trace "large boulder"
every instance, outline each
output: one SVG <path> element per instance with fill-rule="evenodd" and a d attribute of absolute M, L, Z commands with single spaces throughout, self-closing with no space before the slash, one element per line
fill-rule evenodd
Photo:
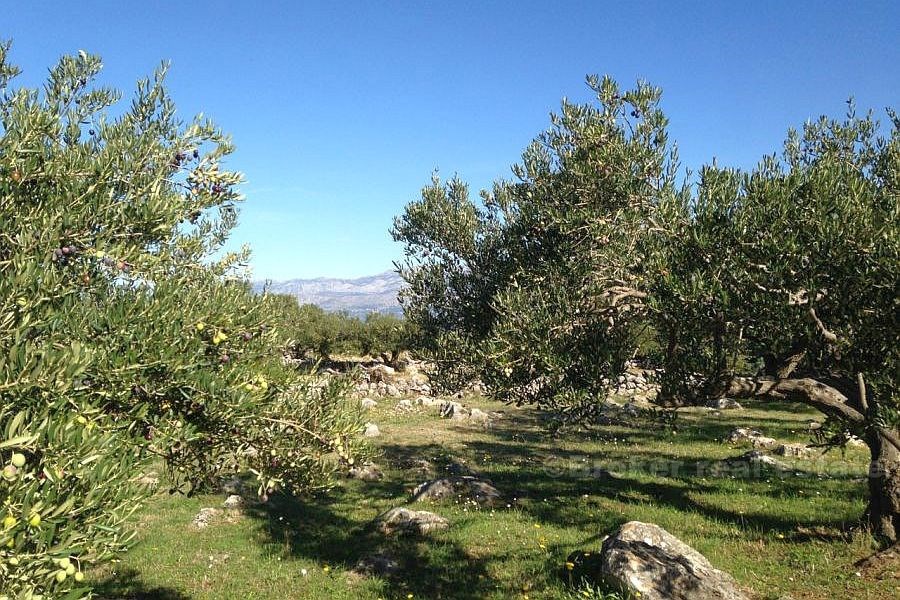
<path fill-rule="evenodd" d="M 601 576 L 609 584 L 643 600 L 744 600 L 748 598 L 730 575 L 714 568 L 704 556 L 657 525 L 633 521 L 623 525 L 620 530 L 603 543 L 600 562 Z"/>
<path fill-rule="evenodd" d="M 436 514 L 426 511 L 414 511 L 400 506 L 387 511 L 375 519 L 374 524 L 376 530 L 385 535 L 391 535 L 397 533 L 426 534 L 433 531 L 449 528 L 449 522 L 444 518 Z"/>
<path fill-rule="evenodd" d="M 490 481 L 469 475 L 461 475 L 431 480 L 420 485 L 413 491 L 413 501 L 436 501 L 451 499 L 463 502 L 471 502 L 485 506 L 493 506 L 501 502 L 502 494 Z"/>

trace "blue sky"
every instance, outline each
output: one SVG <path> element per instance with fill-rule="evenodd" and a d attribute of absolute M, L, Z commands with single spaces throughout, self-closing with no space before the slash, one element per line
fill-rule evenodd
<path fill-rule="evenodd" d="M 850 94 L 861 108 L 900 107 L 900 2 L 793 1 L 713 2 L 362 2 L 186 1 L 108 2 L 82 0 L 78 2 L 13 2 L 0 21 L 0 37 L 14 39 L 13 61 L 26 70 L 23 81 L 34 85 L 61 54 L 84 49 L 104 56 L 103 82 L 129 91 L 163 59 L 173 62 L 168 86 L 185 120 L 202 110 L 233 136 L 238 148 L 227 165 L 246 174 L 241 222 L 232 239 L 252 245 L 254 277 L 280 279 L 317 276 L 354 277 L 386 271 L 402 252 L 387 233 L 393 219 L 419 192 L 435 168 L 445 177 L 457 173 L 477 190 L 506 175 L 529 140 L 547 125 L 561 98 L 589 100 L 583 77 L 590 73 L 611 74 L 625 87 L 641 77 L 664 89 L 663 103 L 685 167 L 695 168 L 717 156 L 719 163 L 747 167 L 780 148 L 786 129 L 822 114 L 840 115 Z"/>

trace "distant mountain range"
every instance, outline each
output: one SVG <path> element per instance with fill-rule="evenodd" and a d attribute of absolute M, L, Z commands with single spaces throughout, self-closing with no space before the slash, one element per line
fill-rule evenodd
<path fill-rule="evenodd" d="M 352 279 L 327 278 L 297 279 L 270 282 L 268 288 L 271 293 L 285 294 L 295 296 L 301 304 L 315 304 L 328 311 L 344 311 L 354 316 L 363 317 L 371 312 L 379 312 L 402 315 L 402 311 L 397 296 L 403 282 L 402 278 L 394 272 L 389 271 L 377 275 Z M 253 283 L 254 291 L 261 292 L 267 282 L 258 281 Z"/>

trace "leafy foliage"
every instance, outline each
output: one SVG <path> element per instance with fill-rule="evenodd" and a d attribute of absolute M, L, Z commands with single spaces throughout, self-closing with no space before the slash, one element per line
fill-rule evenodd
<path fill-rule="evenodd" d="M 0 46 L 0 430 L 0 520 L 0 579 L 3 592 L 14 597 L 82 598 L 90 594 L 79 573 L 125 549 L 132 538 L 124 524 L 146 491 L 137 481 L 151 460 L 163 460 L 178 490 L 189 492 L 215 481 L 223 471 L 250 468 L 258 475 L 261 494 L 275 487 L 298 493 L 327 488 L 333 471 L 357 454 L 358 413 L 346 403 L 340 381 L 320 387 L 302 383 L 281 361 L 281 336 L 268 299 L 255 297 L 238 277 L 243 252 L 212 260 L 236 220 L 238 173 L 220 170 L 220 162 L 231 150 L 230 140 L 207 120 L 181 124 L 163 86 L 164 66 L 151 79 L 140 81 L 130 109 L 118 110 L 119 93 L 92 84 L 101 67 L 100 58 L 84 53 L 62 58 L 42 91 L 10 87 L 17 70 L 7 62 L 9 44 Z"/>
<path fill-rule="evenodd" d="M 900 122 L 893 111 L 890 137 L 879 137 L 872 115 L 858 118 L 852 108 L 845 121 L 822 119 L 788 135 L 783 160 L 769 156 L 747 173 L 714 165 L 703 168 L 695 187 L 676 184 L 677 157 L 666 136 L 666 119 L 658 107 L 660 91 L 643 84 L 622 95 L 611 79 L 588 78 L 599 102 L 585 105 L 563 103 L 561 112 L 524 154 L 513 181 L 501 181 L 476 204 L 458 179 L 443 185 L 436 178 L 394 223 L 394 237 L 405 244 L 407 259 L 400 272 L 410 285 L 403 299 L 406 316 L 432 340 L 428 348 L 441 366 L 457 365 L 442 382 L 453 387 L 480 376 L 501 400 L 542 405 L 567 420 L 590 418 L 628 359 L 648 350 L 665 367 L 661 400 L 672 404 L 695 403 L 724 395 L 772 397 L 807 403 L 829 415 L 827 443 L 844 444 L 851 433 L 864 437 L 872 452 L 869 514 L 880 536 L 890 542 L 900 538 L 900 434 L 898 414 L 898 313 Z"/>
<path fill-rule="evenodd" d="M 896 409 L 898 360 L 897 266 L 900 262 L 900 210 L 897 203 L 900 143 L 896 120 L 889 139 L 877 138 L 877 125 L 870 116 L 858 118 L 852 110 L 845 121 L 822 119 L 788 135 L 782 161 L 769 156 L 748 174 L 712 166 L 702 170 L 696 199 L 681 201 L 667 229 L 666 252 L 657 259 L 666 275 L 655 282 L 650 295 L 661 336 L 675 341 L 666 360 L 669 383 L 684 382 L 690 373 L 705 373 L 720 390 L 736 373 L 749 374 L 737 361 L 742 355 L 754 358 L 764 374 L 772 376 L 811 376 L 838 387 L 849 399 L 857 401 L 857 374 L 863 373 L 875 419 L 897 426 L 892 407 Z"/>
<path fill-rule="evenodd" d="M 479 376 L 504 400 L 536 403 L 578 416 L 606 386 L 605 379 L 620 372 L 633 350 L 633 338 L 641 334 L 640 307 L 632 301 L 641 297 L 647 276 L 642 259 L 655 239 L 652 234 L 660 196 L 673 195 L 676 158 L 665 131 L 666 120 L 658 106 L 660 91 L 645 84 L 623 93 L 611 79 L 589 78 L 588 84 L 597 95 L 599 106 L 563 103 L 561 113 L 552 117 L 552 128 L 540 135 L 523 154 L 522 164 L 514 167 L 515 181 L 498 181 L 479 205 L 469 200 L 466 186 L 456 179 L 443 186 L 436 178 L 394 223 L 394 238 L 406 244 L 407 260 L 400 272 L 410 285 L 402 298 L 407 318 L 423 330 L 442 372 L 451 374 L 443 382 L 453 387 Z"/>

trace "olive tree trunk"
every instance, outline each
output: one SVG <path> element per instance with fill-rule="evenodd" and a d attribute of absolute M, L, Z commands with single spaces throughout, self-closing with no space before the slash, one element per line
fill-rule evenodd
<path fill-rule="evenodd" d="M 873 432 L 868 435 L 866 441 L 871 453 L 871 460 L 868 478 L 869 488 L 869 503 L 867 512 L 873 533 L 883 545 L 891 545 L 900 541 L 900 450 L 879 432 Z"/>

